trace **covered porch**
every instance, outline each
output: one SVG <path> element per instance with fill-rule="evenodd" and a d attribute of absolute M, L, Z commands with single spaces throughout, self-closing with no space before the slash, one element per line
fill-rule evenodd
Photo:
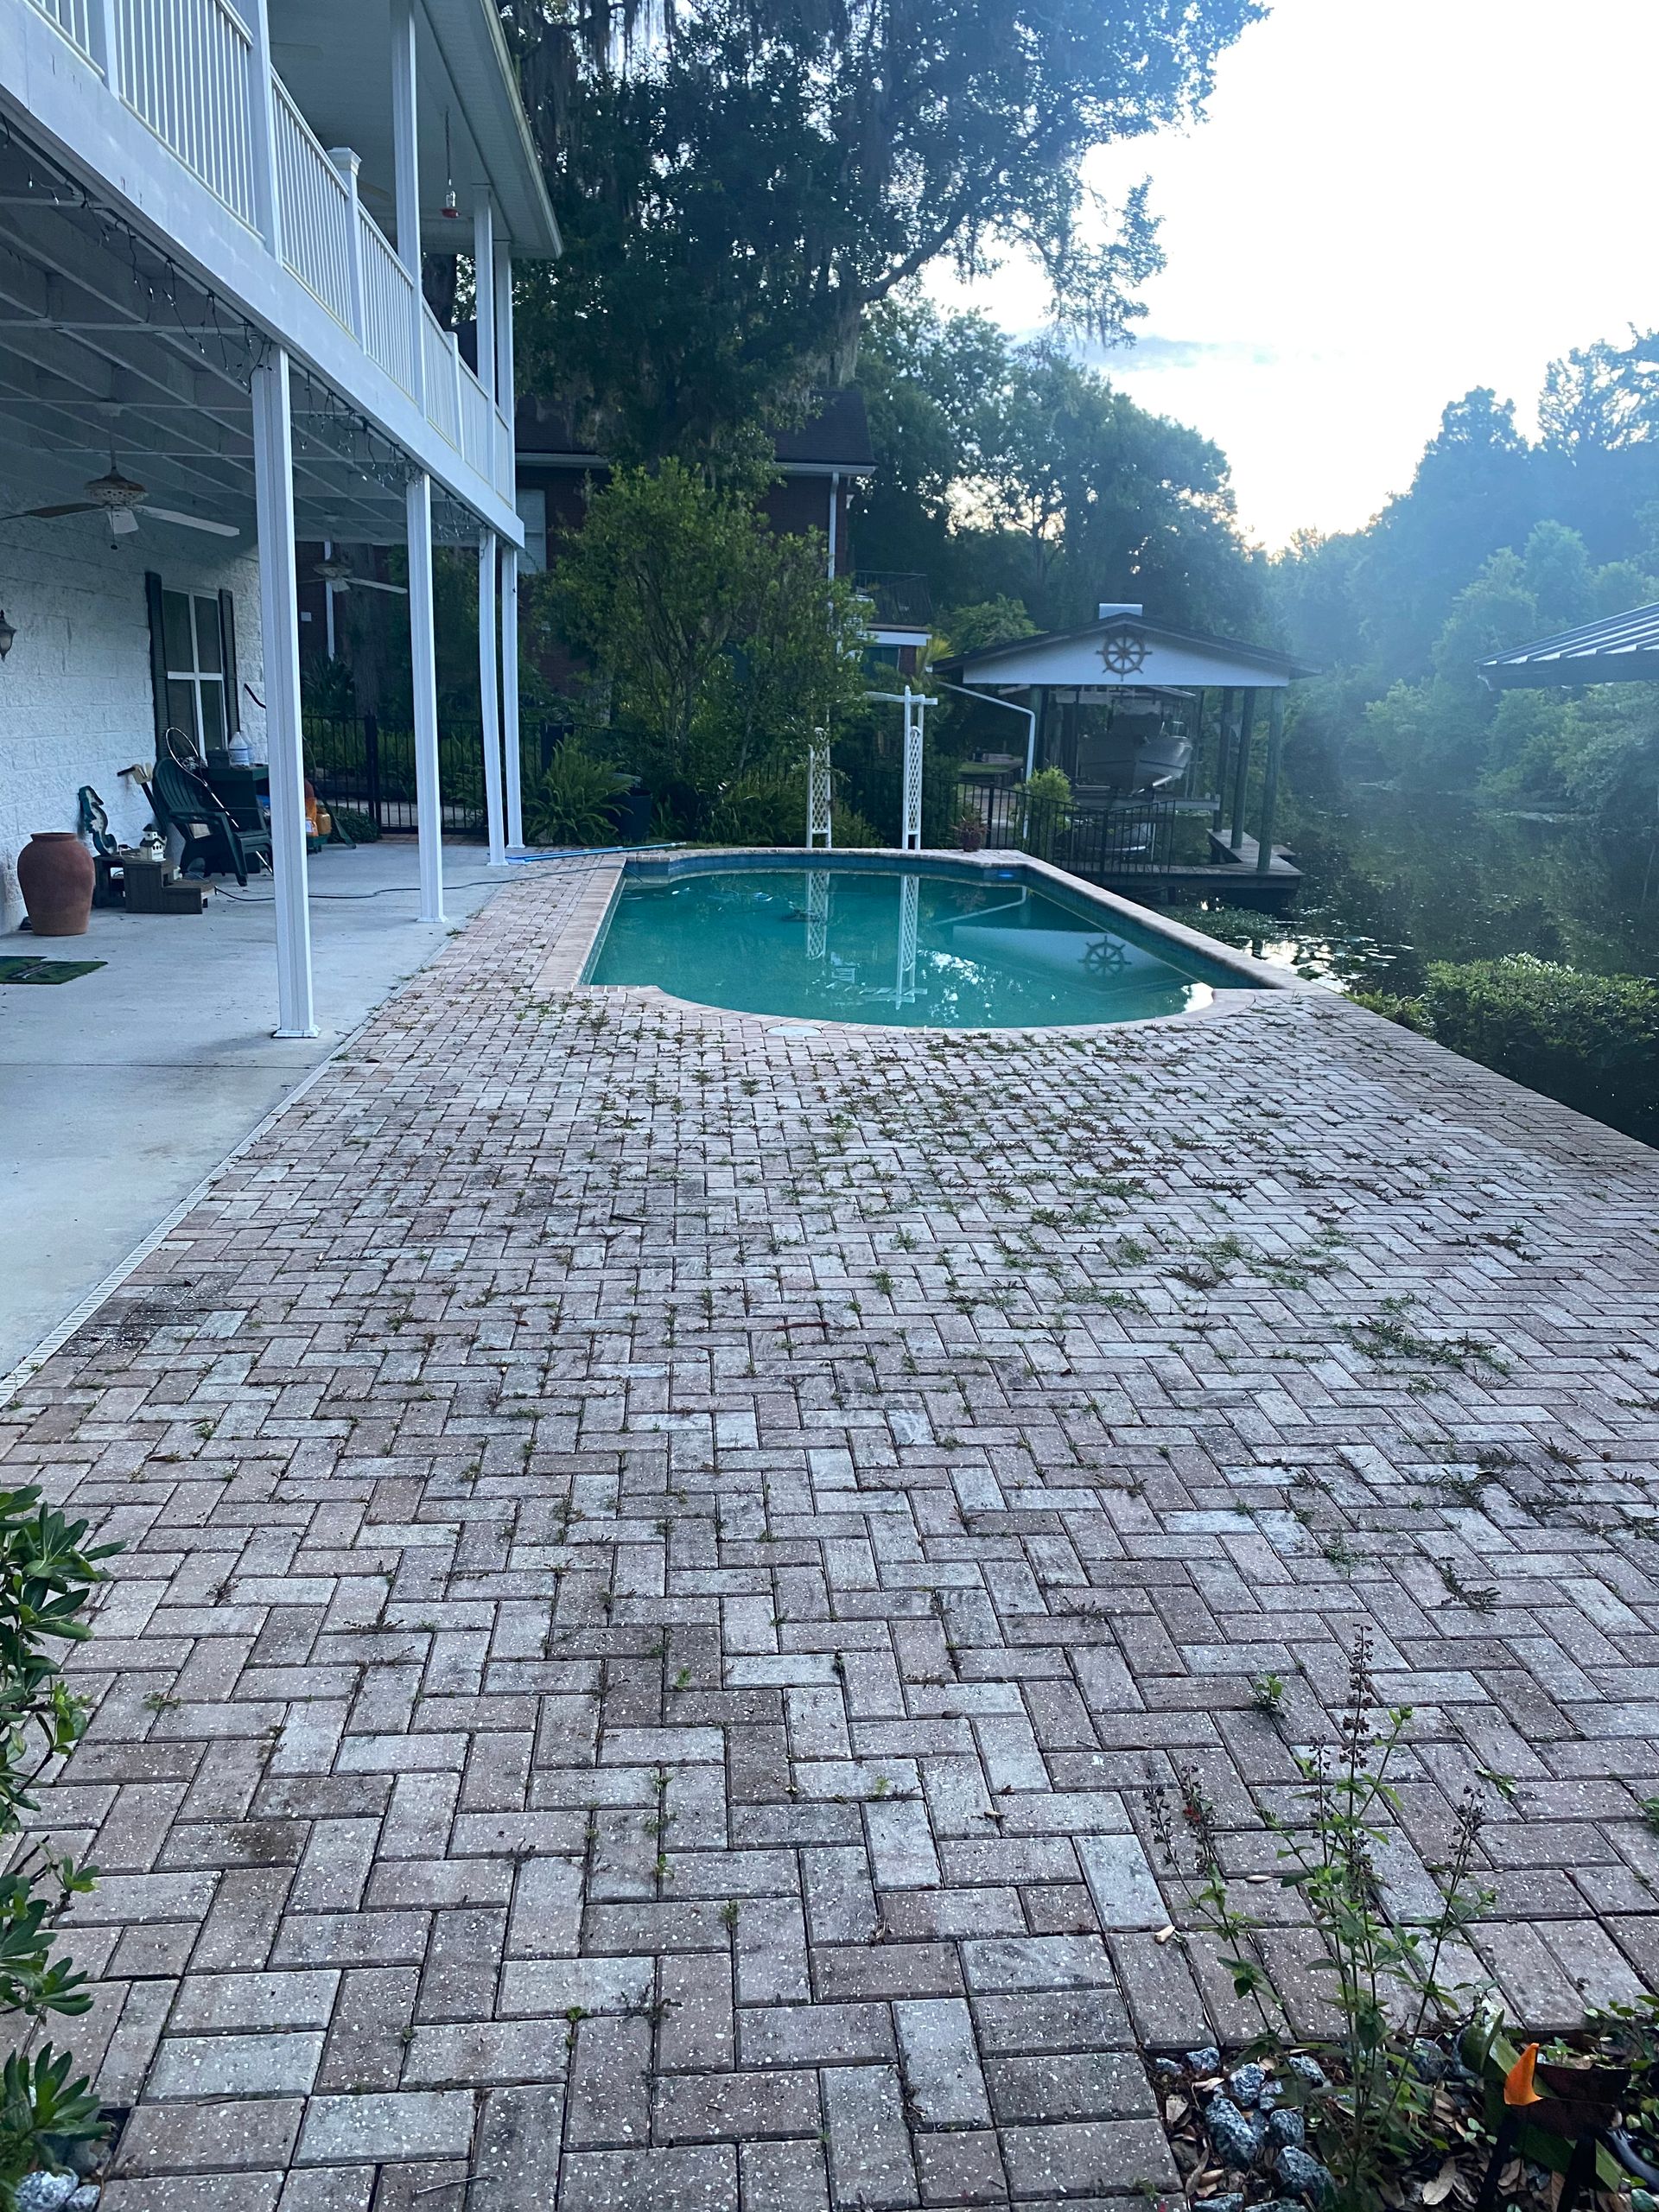
<path fill-rule="evenodd" d="M 144 772 L 168 755 L 251 765 L 276 976 L 265 1024 L 287 1039 L 319 1032 L 308 903 L 296 541 L 405 549 L 418 852 L 416 914 L 430 928 L 446 919 L 435 628 L 434 548 L 465 547 L 478 564 L 477 695 L 468 773 L 483 786 L 490 866 L 521 839 L 518 804 L 517 520 L 512 509 L 511 232 L 538 251 L 556 245 L 512 199 L 522 148 L 458 131 L 459 207 L 445 120 L 484 97 L 455 81 L 426 11 L 394 5 L 349 79 L 318 44 L 277 48 L 325 130 L 339 123 L 341 143 L 330 153 L 274 68 L 264 4 L 242 59 L 247 100 L 226 109 L 229 168 L 221 175 L 195 143 L 216 117 L 214 84 L 184 82 L 180 111 L 149 107 L 137 18 L 113 0 L 107 63 L 58 65 L 76 97 L 19 111 L 0 96 L 0 598 L 12 636 L 0 687 L 0 931 L 24 918 L 16 862 L 34 831 L 77 830 L 83 790 L 98 795 L 114 843 L 130 848 L 151 822 L 168 827 Z M 475 372 L 421 296 L 422 248 L 472 257 L 479 333 Z M 137 168 L 116 192 L 105 175 L 136 131 Z M 362 124 L 383 102 L 384 145 Z"/>

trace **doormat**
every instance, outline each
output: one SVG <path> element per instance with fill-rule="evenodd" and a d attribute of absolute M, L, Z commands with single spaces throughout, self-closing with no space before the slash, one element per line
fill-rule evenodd
<path fill-rule="evenodd" d="M 0 984 L 30 984 L 54 985 L 64 983 L 107 965 L 101 960 L 80 961 L 57 961 L 39 957 L 0 957 Z"/>

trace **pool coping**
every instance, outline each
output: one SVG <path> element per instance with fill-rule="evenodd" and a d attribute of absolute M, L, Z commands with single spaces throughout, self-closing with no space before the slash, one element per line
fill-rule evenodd
<path fill-rule="evenodd" d="M 948 849 L 857 848 L 825 850 L 798 848 L 700 847 L 676 852 L 620 855 L 612 865 L 596 870 L 537 971 L 535 988 L 632 995 L 700 1014 L 807 1033 L 818 1029 L 890 1035 L 897 1029 L 947 1035 L 992 1033 L 923 1023 L 900 1025 L 853 1022 L 826 1017 L 760 1013 L 680 998 L 654 984 L 596 984 L 584 979 L 624 884 L 627 880 L 663 880 L 711 869 L 801 868 L 854 871 L 872 862 L 906 864 L 923 874 L 946 874 L 973 868 L 1001 880 L 1020 880 L 1093 907 L 1234 972 L 1252 988 L 1249 994 L 1217 990 L 1206 1006 L 1115 1022 L 995 1026 L 995 1033 L 1041 1034 L 1053 1028 L 1074 1032 L 1120 1031 L 1168 1022 L 1191 1023 L 1227 1017 L 1248 1010 L 1257 990 L 1336 995 L 1322 987 L 1219 942 L 1033 855 L 1002 852 L 965 854 Z"/>

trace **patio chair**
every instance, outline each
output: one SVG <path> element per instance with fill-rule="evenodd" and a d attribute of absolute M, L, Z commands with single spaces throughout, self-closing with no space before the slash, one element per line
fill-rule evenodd
<path fill-rule="evenodd" d="M 206 784 L 178 765 L 165 748 L 158 755 L 150 794 L 162 826 L 176 830 L 183 843 L 180 873 L 188 875 L 198 863 L 203 874 L 234 873 L 240 886 L 247 885 L 250 861 L 270 868 L 270 840 L 269 831 L 238 829 L 229 810 Z"/>

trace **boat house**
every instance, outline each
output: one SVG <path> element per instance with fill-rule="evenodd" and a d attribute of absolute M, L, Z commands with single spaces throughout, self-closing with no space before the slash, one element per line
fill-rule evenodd
<path fill-rule="evenodd" d="M 1313 671 L 1272 649 L 1172 629 L 1148 619 L 1139 603 L 1102 603 L 1094 621 L 1076 629 L 1020 638 L 944 661 L 932 671 L 952 690 L 1008 709 L 979 754 L 980 808 L 989 842 L 1000 842 L 1021 813 L 1013 786 L 1046 767 L 1063 771 L 1073 792 L 1065 817 L 1066 866 L 1138 895 L 1200 897 L 1210 888 L 1267 906 L 1289 903 L 1300 885 L 1300 872 L 1274 838 L 1288 685 Z M 1207 849 L 1194 856 L 1179 825 L 1195 819 L 1207 823 Z"/>

